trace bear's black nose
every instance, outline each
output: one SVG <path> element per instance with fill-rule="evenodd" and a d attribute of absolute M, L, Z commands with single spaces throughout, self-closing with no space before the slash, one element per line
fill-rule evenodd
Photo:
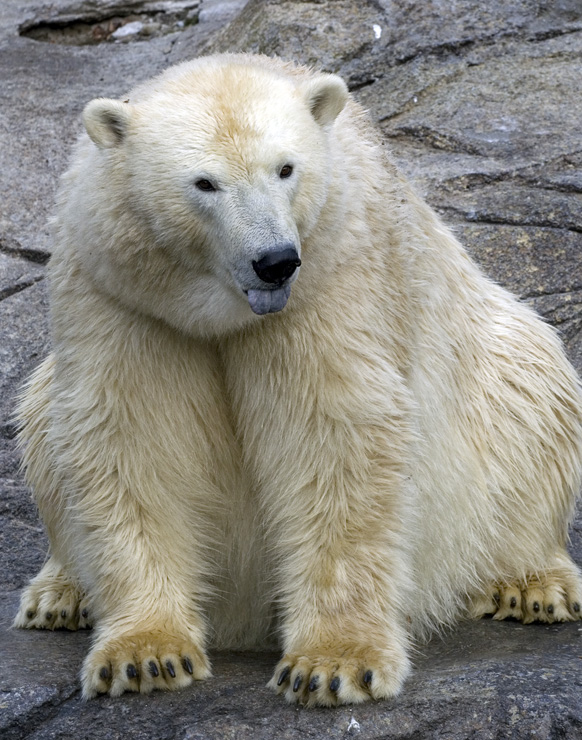
<path fill-rule="evenodd" d="M 272 250 L 266 253 L 258 260 L 252 262 L 253 269 L 257 275 L 262 281 L 279 286 L 283 284 L 295 271 L 301 264 L 298 254 L 294 247 L 287 247 L 280 249 Z"/>

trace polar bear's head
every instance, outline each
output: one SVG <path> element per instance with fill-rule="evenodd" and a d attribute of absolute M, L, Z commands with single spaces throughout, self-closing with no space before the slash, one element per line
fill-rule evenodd
<path fill-rule="evenodd" d="M 330 174 L 329 153 L 331 127 L 347 101 L 347 88 L 341 78 L 329 74 L 293 73 L 271 59 L 257 65 L 244 56 L 210 57 L 176 67 L 133 92 L 128 102 L 99 98 L 86 105 L 83 121 L 90 137 L 123 181 L 124 197 L 148 230 L 152 241 L 192 274 L 192 290 L 204 297 L 205 311 L 237 316 L 268 313 L 283 310 L 300 270 L 303 243 L 315 226 L 326 201 Z"/>

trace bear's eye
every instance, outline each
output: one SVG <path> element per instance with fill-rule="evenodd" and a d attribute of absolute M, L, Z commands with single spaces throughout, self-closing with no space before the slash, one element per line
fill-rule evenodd
<path fill-rule="evenodd" d="M 280 178 L 284 179 L 290 177 L 293 171 L 293 167 L 291 165 L 287 164 L 281 168 L 280 173 L 279 172 Z"/>
<path fill-rule="evenodd" d="M 198 189 L 202 191 L 207 192 L 215 191 L 216 189 L 210 181 L 206 179 L 201 179 L 196 181 L 195 185 Z"/>

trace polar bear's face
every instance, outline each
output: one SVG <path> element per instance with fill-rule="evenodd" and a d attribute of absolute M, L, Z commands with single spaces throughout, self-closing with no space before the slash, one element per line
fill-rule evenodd
<path fill-rule="evenodd" d="M 317 222 L 328 195 L 330 128 L 346 101 L 348 92 L 342 80 L 330 74 L 295 79 L 251 66 L 192 67 L 190 73 L 161 81 L 139 101 L 126 103 L 103 99 L 92 101 L 85 110 L 84 120 L 88 133 L 99 148 L 107 150 L 126 178 L 128 202 L 149 230 L 154 244 L 162 248 L 194 275 L 192 289 L 202 291 L 222 315 L 232 310 L 240 324 L 241 309 L 251 317 L 283 309 L 301 269 L 302 244 Z"/>

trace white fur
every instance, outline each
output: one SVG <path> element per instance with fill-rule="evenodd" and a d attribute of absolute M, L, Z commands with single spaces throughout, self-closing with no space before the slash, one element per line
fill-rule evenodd
<path fill-rule="evenodd" d="M 368 122 L 339 79 L 261 57 L 225 55 L 181 64 L 132 92 L 128 103 L 98 99 L 85 109 L 86 135 L 82 137 L 60 191 L 50 272 L 54 351 L 32 377 L 21 406 L 28 475 L 50 535 L 52 559 L 24 594 L 17 625 L 40 627 L 55 579 L 65 579 L 90 608 L 96 638 L 83 672 L 84 694 L 177 687 L 192 680 L 185 669 L 173 680 L 163 666 L 192 658 L 195 679 L 209 675 L 204 649 L 209 634 L 217 646 L 243 648 L 265 645 L 276 626 L 286 654 L 272 682 L 290 669 L 280 688 L 290 701 L 330 704 L 394 695 L 408 672 L 407 641 L 461 617 L 505 584 L 526 595 L 531 584 L 562 594 L 561 618 L 577 618 L 580 576 L 563 551 L 581 477 L 582 421 L 580 386 L 553 330 L 479 271 L 435 213 L 415 195 L 387 158 Z M 245 290 L 257 288 L 251 261 L 280 241 L 295 243 L 302 261 L 285 310 L 258 318 L 248 306 Z M 160 664 L 162 676 L 147 677 L 151 659 Z M 202 177 L 217 186 L 211 193 L 195 187 Z M 138 666 L 138 678 L 125 676 L 131 661 Z M 278 176 L 285 164 L 294 166 L 291 178 Z M 328 689 L 334 675 L 342 678 L 338 689 Z"/>

